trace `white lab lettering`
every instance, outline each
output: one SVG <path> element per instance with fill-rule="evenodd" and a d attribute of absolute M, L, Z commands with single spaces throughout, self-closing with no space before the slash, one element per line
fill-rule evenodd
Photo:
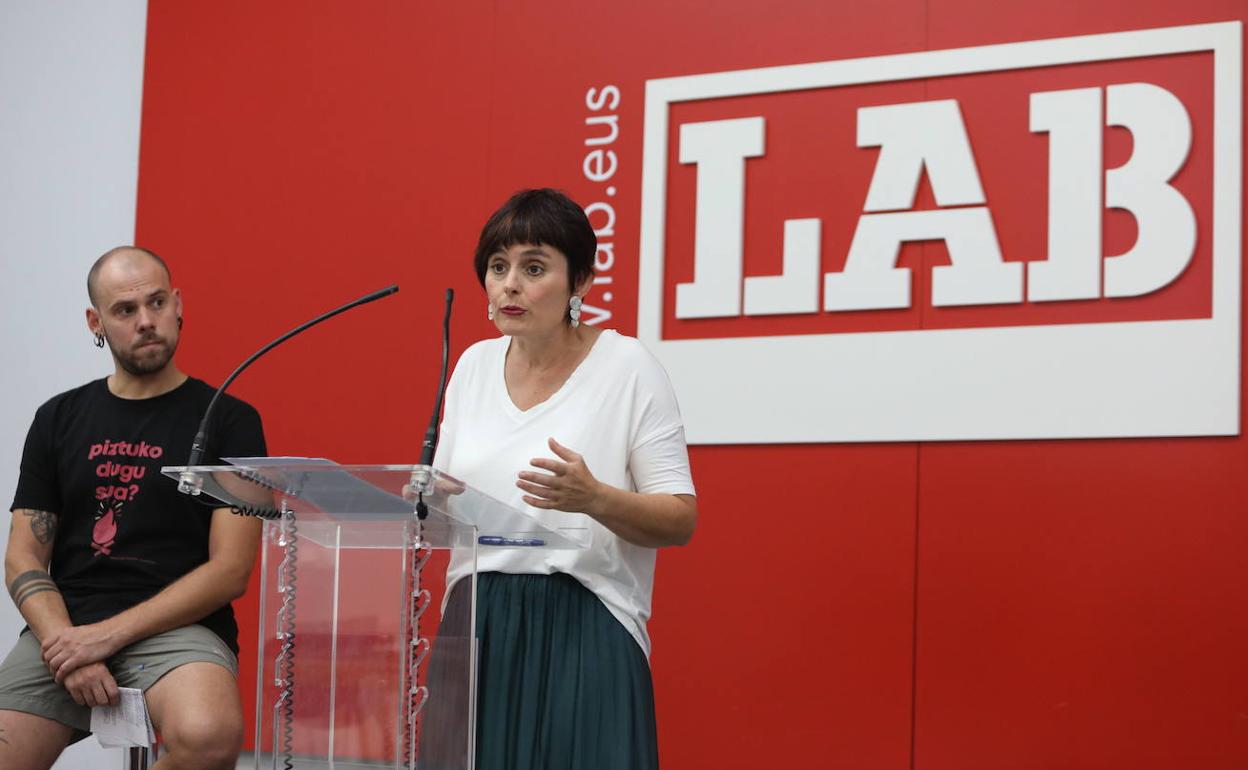
<path fill-rule="evenodd" d="M 697 196 L 695 214 L 694 281 L 676 286 L 676 318 L 702 318 L 736 316 L 741 313 L 745 175 L 745 158 L 762 156 L 764 149 L 764 120 L 760 116 L 740 119 L 684 124 L 680 132 L 680 163 L 697 165 Z"/>
<path fill-rule="evenodd" d="M 1101 293 L 1101 232 L 1102 212 L 1101 193 L 1103 128 L 1101 110 L 1102 91 L 1099 87 L 1030 94 L 1030 131 L 1049 135 L 1048 174 L 1048 251 L 1046 260 L 1029 263 L 1027 296 L 1030 301 L 1054 301 L 1098 298 Z"/>
<path fill-rule="evenodd" d="M 926 168 L 937 204 L 943 207 L 984 203 L 984 194 L 958 105 L 953 100 L 863 108 L 858 111 L 858 146 L 881 146 L 863 214 L 860 218 L 843 271 L 824 275 L 824 310 L 839 311 L 908 307 L 912 304 L 910 270 L 896 265 L 902 242 L 945 239 L 952 265 L 933 268 L 931 303 L 940 306 L 1022 302 L 1022 264 L 1004 263 L 987 206 L 930 211 L 896 211 L 913 207 L 922 171 Z"/>
<path fill-rule="evenodd" d="M 812 218 L 784 221 L 784 240 L 781 275 L 748 277 L 744 280 L 744 311 L 746 315 L 760 315 L 806 313 L 818 312 L 818 274 L 819 270 L 821 226 L 820 220 Z"/>
<path fill-rule="evenodd" d="M 1111 297 L 1137 296 L 1155 291 L 1173 282 L 1187 267 L 1193 255 L 1196 242 L 1196 220 L 1190 204 L 1169 182 L 1185 162 L 1191 143 L 1191 121 L 1181 102 L 1170 92 L 1152 84 L 1135 83 L 1108 87 L 1106 98 L 1107 123 L 1131 130 L 1133 140 L 1133 154 L 1126 164 L 1106 172 L 1105 206 L 1127 209 L 1134 216 L 1138 230 L 1137 242 L 1124 254 L 1105 258 L 1105 295 Z"/>

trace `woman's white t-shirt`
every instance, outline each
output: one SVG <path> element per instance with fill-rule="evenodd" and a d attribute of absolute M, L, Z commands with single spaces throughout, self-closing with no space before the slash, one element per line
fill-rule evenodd
<path fill-rule="evenodd" d="M 683 427 L 673 389 L 662 366 L 637 340 L 606 329 L 562 387 L 547 400 L 523 411 L 514 406 L 506 387 L 503 368 L 511 337 L 492 338 L 472 345 L 460 358 L 448 388 L 435 466 L 492 497 L 553 524 L 566 524 L 572 516 L 590 532 L 587 550 L 526 549 L 520 548 L 478 550 L 478 570 L 525 574 L 568 573 L 597 595 L 649 655 L 650 646 L 646 623 L 650 615 L 656 550 L 627 543 L 585 514 L 542 510 L 527 505 L 516 483 L 520 470 L 543 472 L 529 464 L 536 456 L 558 460 L 546 443 L 551 438 L 582 455 L 594 478 L 621 489 L 643 493 L 694 494 Z M 453 555 L 447 585 L 470 573 L 470 557 Z"/>

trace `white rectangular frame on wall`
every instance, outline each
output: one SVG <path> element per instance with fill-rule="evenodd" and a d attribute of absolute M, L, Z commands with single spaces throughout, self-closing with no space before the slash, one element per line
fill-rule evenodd
<path fill-rule="evenodd" d="M 1239 435 L 1240 370 L 1242 143 L 1242 23 L 1235 21 L 657 79 L 646 82 L 637 336 L 664 364 L 679 394 L 690 444 L 1137 437 Z M 670 105 L 687 101 L 1115 60 L 1193 52 L 1213 53 L 1214 103 L 1212 245 L 1212 316 L 1206 319 L 734 338 L 666 340 L 662 338 L 664 257 Z"/>

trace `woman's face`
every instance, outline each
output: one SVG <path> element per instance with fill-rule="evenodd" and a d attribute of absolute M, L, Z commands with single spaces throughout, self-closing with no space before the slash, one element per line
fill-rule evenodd
<path fill-rule="evenodd" d="M 512 336 L 549 333 L 565 324 L 570 296 L 568 285 L 568 264 L 565 255 L 558 249 L 548 245 L 515 244 L 490 256 L 486 269 L 485 288 L 489 302 L 495 307 L 494 322 L 502 334 Z"/>

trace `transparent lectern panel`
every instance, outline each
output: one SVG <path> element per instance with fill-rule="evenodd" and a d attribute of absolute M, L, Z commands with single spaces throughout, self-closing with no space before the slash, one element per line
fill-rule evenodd
<path fill-rule="evenodd" d="M 306 535 L 327 546 L 322 536 L 342 522 L 369 522 L 369 526 L 353 527 L 349 534 L 353 547 L 398 548 L 397 535 L 421 502 L 426 510 L 425 539 L 438 548 L 468 547 L 476 537 L 484 544 L 568 549 L 585 547 L 588 541 L 587 517 L 580 514 L 515 509 L 454 478 L 426 466 L 395 465 L 383 466 L 339 465 L 330 461 L 312 458 L 227 458 L 231 466 L 163 467 L 164 474 L 180 481 L 179 485 L 246 510 L 257 509 L 263 517 L 274 517 L 282 499 L 288 500 L 306 526 Z"/>
<path fill-rule="evenodd" d="M 241 474 L 237 468 L 226 466 L 205 466 L 196 468 L 174 467 L 162 467 L 163 474 L 179 481 L 179 491 L 191 495 L 207 505 L 235 508 L 247 514 L 267 518 L 276 518 L 280 509 L 280 497 L 271 487 L 255 483 L 247 474 Z"/>
<path fill-rule="evenodd" d="M 266 519 L 262 552 L 255 746 L 257 768 L 407 768 L 413 770 L 455 770 L 472 766 L 476 690 L 472 600 L 450 604 L 464 617 L 442 619 L 443 586 L 451 551 L 468 552 L 473 565 L 478 548 L 584 548 L 589 540 L 584 515 L 516 510 L 429 466 L 341 466 L 327 460 L 303 458 L 230 458 L 231 465 L 162 468 L 186 493 Z"/>
<path fill-rule="evenodd" d="M 416 547 L 382 550 L 348 547 L 341 536 L 329 547 L 305 538 L 297 519 L 266 522 L 262 561 L 255 759 L 257 770 L 320 768 L 469 768 L 472 727 L 473 649 L 468 635 L 440 634 L 444 580 L 450 551 Z M 340 524 L 340 535 L 351 528 Z"/>

